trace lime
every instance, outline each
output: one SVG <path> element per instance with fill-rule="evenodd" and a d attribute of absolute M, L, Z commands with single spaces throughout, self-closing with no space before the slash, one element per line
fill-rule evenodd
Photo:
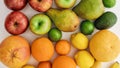
<path fill-rule="evenodd" d="M 109 8 L 113 7 L 116 3 L 116 0 L 103 0 L 103 3 L 105 7 Z"/>
<path fill-rule="evenodd" d="M 50 40 L 55 42 L 60 40 L 62 36 L 62 32 L 57 28 L 53 28 L 49 30 L 51 31 L 48 32 L 48 36 Z"/>
<path fill-rule="evenodd" d="M 92 34 L 93 30 L 94 32 L 94 25 L 91 21 L 87 20 L 83 21 L 82 21 L 80 25 L 80 29 L 81 33 L 86 34 L 84 35 L 88 35 Z"/>

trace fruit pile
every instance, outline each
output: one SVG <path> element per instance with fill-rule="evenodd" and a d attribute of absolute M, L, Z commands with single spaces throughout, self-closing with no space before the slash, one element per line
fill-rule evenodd
<path fill-rule="evenodd" d="M 6 17 L 5 22 L 5 26 L 6 30 L 12 35 L 2 41 L 0 45 L 0 61 L 5 65 L 10 68 L 35 68 L 35 66 L 33 65 L 27 64 L 30 59 L 30 55 L 32 55 L 34 59 L 38 61 L 39 63 L 36 68 L 76 68 L 77 64 L 80 68 L 101 68 L 101 63 L 104 62 L 112 61 L 113 60 L 119 55 L 120 51 L 120 40 L 115 34 L 108 30 L 106 29 L 108 29 L 115 25 L 117 21 L 117 17 L 114 13 L 110 11 L 104 12 L 105 8 L 105 7 L 110 8 L 115 7 L 113 6 L 117 3 L 116 2 L 115 0 L 82 0 L 75 6 L 73 5 L 75 5 L 77 1 L 75 0 L 55 0 L 55 3 L 58 8 L 51 8 L 53 1 L 54 0 L 4 0 L 5 5 L 11 10 L 14 10 Z M 26 31 L 28 27 L 34 34 L 42 36 L 36 39 L 30 45 L 29 42 L 23 37 L 19 35 L 22 34 Z M 24 13 L 20 12 L 26 5 L 28 3 L 35 10 L 39 12 L 44 12 L 32 16 L 30 20 L 27 17 Z M 62 36 L 62 32 L 73 32 L 77 30 L 78 28 L 79 32 L 71 34 L 70 41 L 65 39 L 61 39 L 63 35 Z M 68 56 L 71 50 L 71 45 L 78 50 L 78 52 L 74 54 L 74 60 L 73 58 Z M 99 31 L 92 36 L 92 38 L 88 39 L 87 35 L 92 35 L 93 31 L 94 32 L 95 26 Z M 119 68 L 120 64 L 116 62 L 110 67 L 113 68 Z M 54 60 L 53 62 L 50 61 L 53 56 L 55 52 L 56 51 L 58 55 Z M 47 35 L 49 37 L 47 37 L 43 35 Z"/>

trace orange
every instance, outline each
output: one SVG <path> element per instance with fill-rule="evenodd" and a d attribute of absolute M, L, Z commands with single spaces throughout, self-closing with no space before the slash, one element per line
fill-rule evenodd
<path fill-rule="evenodd" d="M 76 68 L 76 64 L 74 60 L 71 58 L 67 56 L 58 56 L 53 62 L 52 68 Z"/>
<path fill-rule="evenodd" d="M 48 61 L 44 61 L 46 62 L 41 62 L 39 63 L 38 68 L 52 68 L 52 66 L 50 62 Z"/>
<path fill-rule="evenodd" d="M 46 61 L 50 60 L 54 53 L 54 47 L 52 43 L 49 39 L 45 37 L 40 37 L 42 38 L 39 38 L 33 41 L 31 48 L 32 55 L 36 60 L 41 61 Z"/>
<path fill-rule="evenodd" d="M 57 53 L 61 55 L 65 55 L 69 53 L 71 48 L 70 45 L 70 43 L 66 40 L 61 40 L 56 43 L 56 47 L 55 48 Z"/>

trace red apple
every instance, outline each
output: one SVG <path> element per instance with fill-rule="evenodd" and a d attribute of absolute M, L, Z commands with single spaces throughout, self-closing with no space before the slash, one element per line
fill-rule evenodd
<path fill-rule="evenodd" d="M 27 2 L 27 0 L 4 0 L 5 5 L 10 9 L 13 10 L 17 11 L 15 10 L 20 10 L 24 8 L 26 6 Z"/>
<path fill-rule="evenodd" d="M 7 17 L 5 21 L 5 27 L 7 31 L 11 34 L 16 35 L 21 34 L 26 31 L 26 30 L 28 26 L 28 19 L 23 13 L 18 11 L 13 11 L 15 12 L 11 12 Z"/>
<path fill-rule="evenodd" d="M 44 12 L 48 10 L 52 5 L 53 0 L 29 0 L 29 3 L 32 8 L 40 12 Z"/>

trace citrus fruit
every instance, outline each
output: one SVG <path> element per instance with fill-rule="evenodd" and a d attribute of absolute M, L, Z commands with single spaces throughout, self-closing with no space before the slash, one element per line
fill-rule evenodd
<path fill-rule="evenodd" d="M 51 62 L 47 61 L 43 62 L 40 62 L 38 66 L 38 68 L 52 68 L 52 66 Z"/>
<path fill-rule="evenodd" d="M 72 34 L 71 37 L 71 42 L 75 48 L 80 49 L 86 49 L 88 46 L 88 38 L 83 34 L 79 32 L 79 33 Z"/>
<path fill-rule="evenodd" d="M 75 61 L 71 58 L 67 56 L 58 56 L 53 62 L 52 68 L 76 68 L 76 66 Z"/>
<path fill-rule="evenodd" d="M 60 40 L 62 36 L 62 32 L 57 28 L 53 28 L 49 30 L 51 31 L 48 32 L 48 36 L 50 40 L 55 42 L 56 41 Z"/>
<path fill-rule="evenodd" d="M 36 60 L 41 61 L 46 61 L 50 60 L 54 53 L 54 47 L 52 43 L 49 39 L 45 37 L 40 37 L 42 38 L 39 38 L 33 41 L 31 48 L 32 55 Z"/>
<path fill-rule="evenodd" d="M 61 55 L 65 55 L 69 53 L 71 48 L 70 45 L 70 43 L 66 40 L 61 40 L 57 42 L 55 48 L 57 53 Z"/>
<path fill-rule="evenodd" d="M 8 37 L 1 42 L 0 47 L 0 61 L 7 66 L 9 67 L 7 68 L 20 68 L 28 62 L 30 58 L 30 47 L 28 41 L 24 38 L 20 36 L 10 36 Z"/>
<path fill-rule="evenodd" d="M 116 3 L 116 0 L 103 0 L 103 3 L 105 7 L 110 8 L 114 7 Z"/>
<path fill-rule="evenodd" d="M 102 62 L 96 61 L 95 62 L 91 68 L 102 68 Z"/>
<path fill-rule="evenodd" d="M 35 68 L 35 66 L 27 64 L 28 65 L 25 65 L 21 68 Z"/>
<path fill-rule="evenodd" d="M 90 45 L 89 43 L 90 47 L 90 51 L 97 61 L 105 62 L 113 60 L 119 55 L 120 51 L 119 47 L 120 49 L 120 40 L 119 39 L 115 34 L 108 30 L 102 30 L 100 31 L 95 34 L 94 35 L 90 41 Z"/>
<path fill-rule="evenodd" d="M 80 29 L 81 33 L 86 34 L 84 35 L 88 35 L 92 34 L 93 30 L 94 32 L 94 25 L 91 21 L 87 20 L 83 21 L 82 21 L 80 25 Z"/>
<path fill-rule="evenodd" d="M 89 52 L 88 52 L 84 50 L 82 51 L 80 51 L 75 54 L 75 58 L 76 62 L 80 68 L 90 68 L 94 63 L 94 59 Z"/>
<path fill-rule="evenodd" d="M 120 64 L 117 62 L 113 63 L 110 67 L 111 68 L 120 68 Z"/>

